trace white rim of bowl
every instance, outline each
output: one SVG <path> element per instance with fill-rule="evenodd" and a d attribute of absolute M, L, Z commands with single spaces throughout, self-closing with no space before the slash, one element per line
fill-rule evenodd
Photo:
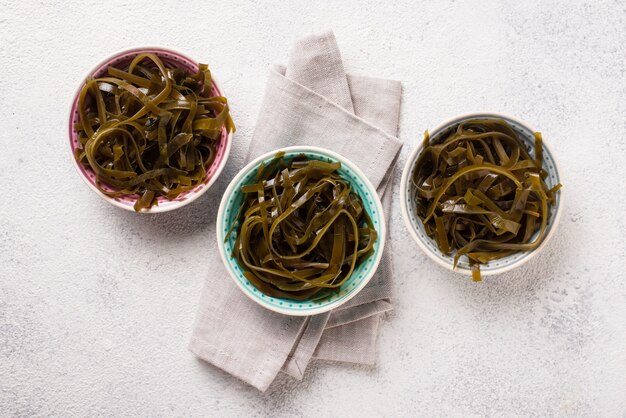
<path fill-rule="evenodd" d="M 473 274 L 470 269 L 457 267 L 456 270 L 452 264 L 445 261 L 437 257 L 420 239 L 414 229 L 413 224 L 410 219 L 409 208 L 407 204 L 407 187 L 409 180 L 409 174 L 413 165 L 424 147 L 423 141 L 420 141 L 409 156 L 405 164 L 401 179 L 401 210 L 405 225 L 413 239 L 427 256 L 441 266 L 456 273 L 467 275 Z M 555 232 L 559 224 L 563 209 L 563 195 L 562 190 L 559 190 L 559 204 L 556 210 L 553 222 L 548 233 L 538 247 L 530 252 L 528 256 L 520 259 L 508 265 L 480 272 L 482 276 L 487 276 L 499 274 L 507 272 L 522 265 L 539 253 L 551 239 Z M 429 129 L 429 135 L 432 139 L 442 130 L 451 125 L 467 119 L 479 117 L 494 117 L 512 121 L 528 129 L 532 132 L 539 132 L 529 124 L 523 120 L 506 114 L 495 112 L 484 111 L 482 112 L 471 112 L 462 114 L 451 118 L 444 121 L 438 125 L 431 131 Z M 554 161 L 554 166 L 559 175 L 559 179 L 562 172 L 559 167 L 554 154 L 551 153 Z M 549 148 L 544 138 L 543 143 L 544 148 Z"/>
<path fill-rule="evenodd" d="M 354 297 L 367 285 L 377 270 L 382 257 L 386 240 L 386 234 L 387 230 L 384 211 L 376 189 L 362 171 L 353 163 L 342 155 L 324 148 L 312 146 L 291 146 L 277 149 L 266 153 L 256 158 L 239 171 L 237 175 L 233 178 L 223 195 L 219 206 L 216 223 L 216 230 L 217 246 L 223 263 L 231 278 L 239 288 L 247 297 L 265 308 L 278 313 L 291 316 L 312 316 L 332 310 L 342 305 Z M 302 312 L 265 304 L 262 300 L 253 297 L 249 290 L 242 285 L 229 267 L 224 247 L 224 237 L 221 226 L 227 201 L 233 192 L 235 187 L 248 172 L 263 160 L 273 157 L 278 151 L 291 152 L 317 152 L 330 156 L 353 170 L 372 192 L 376 208 L 381 215 L 381 221 L 378 229 L 380 244 L 380 250 L 373 262 L 372 268 L 357 286 L 342 300 Z"/>
<path fill-rule="evenodd" d="M 215 182 L 221 174 L 225 166 L 230 154 L 232 144 L 233 132 L 228 133 L 226 146 L 222 160 L 216 169 L 211 179 L 201 187 L 198 191 L 188 194 L 186 199 L 167 206 L 154 206 L 147 210 L 135 211 L 132 206 L 125 205 L 113 199 L 106 195 L 88 180 L 83 173 L 70 145 L 69 151 L 72 163 L 79 176 L 88 187 L 104 200 L 113 205 L 120 208 L 135 213 L 144 214 L 165 213 L 180 208 L 194 201 L 204 194 Z M 151 46 L 140 46 L 127 48 L 109 55 L 94 65 L 82 79 L 69 104 L 69 119 L 71 122 L 72 116 L 72 109 L 74 101 L 77 96 L 81 91 L 87 77 L 95 73 L 102 65 L 120 55 L 136 51 L 154 49 L 169 51 L 187 58 L 197 64 L 197 62 L 184 52 L 170 47 L 153 45 Z M 212 70 L 211 75 L 212 83 L 223 93 L 221 86 L 215 77 Z"/>

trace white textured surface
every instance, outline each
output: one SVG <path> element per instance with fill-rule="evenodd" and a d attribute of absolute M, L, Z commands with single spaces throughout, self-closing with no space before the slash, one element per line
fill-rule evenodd
<path fill-rule="evenodd" d="M 625 270 L 626 148 L 626 8 L 619 1 L 447 2 L 286 2 L 75 2 L 72 6 L 2 0 L 0 4 L 0 186 L 0 415 L 300 416 L 357 415 L 509 415 L 626 416 L 626 298 Z M 217 205 L 222 191 L 240 167 L 252 133 L 270 63 L 286 61 L 290 45 L 302 33 L 334 28 L 348 71 L 402 80 L 404 91 L 400 138 L 406 143 L 400 164 L 424 130 L 455 114 L 473 110 L 496 110 L 524 118 L 543 132 L 563 170 L 567 206 L 559 233 L 545 251 L 518 271 L 475 284 L 431 263 L 408 237 L 396 202 L 389 231 L 396 258 L 396 312 L 381 324 L 378 365 L 372 369 L 330 364 L 314 364 L 300 383 L 281 377 L 265 395 L 196 360 L 186 349 L 203 278 L 209 273 Z M 230 100 L 238 130 L 231 160 L 220 181 L 203 198 L 178 212 L 139 217 L 106 204 L 83 184 L 70 164 L 67 146 L 67 106 L 81 77 L 95 62 L 117 50 L 142 43 L 177 47 L 212 66 Z"/>

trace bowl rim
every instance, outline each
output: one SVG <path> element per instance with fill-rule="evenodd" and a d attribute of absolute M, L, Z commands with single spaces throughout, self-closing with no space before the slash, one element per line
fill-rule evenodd
<path fill-rule="evenodd" d="M 165 206 L 154 206 L 150 208 L 136 212 L 132 206 L 126 205 L 106 195 L 87 179 L 75 157 L 71 144 L 72 120 L 72 114 L 73 106 L 85 83 L 86 78 L 92 75 L 101 67 L 121 55 L 135 52 L 140 53 L 149 50 L 156 50 L 176 54 L 198 65 L 197 61 L 193 59 L 185 52 L 169 47 L 157 45 L 152 45 L 148 46 L 136 46 L 123 49 L 110 54 L 93 66 L 90 69 L 82 78 L 69 103 L 69 125 L 70 144 L 69 151 L 72 164 L 79 176 L 88 187 L 104 200 L 117 207 L 135 213 L 144 214 L 165 213 L 180 208 L 194 201 L 204 194 L 217 180 L 221 174 L 229 157 L 232 145 L 233 131 L 228 132 L 226 139 L 226 144 L 223 157 L 209 181 L 202 184 L 200 188 L 192 193 L 188 194 L 186 199 L 182 201 L 173 201 L 172 204 Z M 211 72 L 211 80 L 213 85 L 222 93 L 223 91 L 212 70 Z"/>
<path fill-rule="evenodd" d="M 310 316 L 320 314 L 336 308 L 347 302 L 359 293 L 369 282 L 378 269 L 385 247 L 387 228 L 384 209 L 376 189 L 367 177 L 357 166 L 344 156 L 328 149 L 315 146 L 290 146 L 275 149 L 259 156 L 244 166 L 231 181 L 223 195 L 220 203 L 216 219 L 216 240 L 222 262 L 229 275 L 238 287 L 247 297 L 265 308 L 278 313 L 291 316 Z M 380 249 L 376 255 L 371 268 L 359 283 L 342 299 L 333 301 L 305 311 L 294 310 L 287 308 L 277 307 L 269 304 L 262 299 L 254 298 L 251 292 L 239 281 L 227 262 L 224 243 L 224 235 L 220 226 L 224 220 L 224 216 L 227 203 L 235 188 L 244 177 L 262 161 L 272 157 L 279 151 L 283 151 L 287 153 L 298 152 L 315 152 L 327 155 L 347 166 L 352 170 L 371 192 L 375 207 L 380 214 L 380 222 L 377 229 Z"/>
<path fill-rule="evenodd" d="M 409 174 L 414 163 L 424 147 L 423 141 L 420 141 L 410 154 L 403 168 L 400 187 L 401 201 L 401 210 L 405 225 L 413 239 L 427 256 L 441 266 L 456 273 L 472 275 L 471 269 L 462 267 L 454 268 L 452 264 L 445 261 L 436 256 L 421 240 L 415 231 L 411 222 L 407 200 Z M 507 272 L 522 265 L 535 256 L 546 246 L 557 230 L 563 210 L 563 192 L 559 189 L 559 200 L 550 229 L 538 247 L 529 252 L 528 256 L 524 257 L 510 264 L 481 272 L 481 276 L 489 276 Z M 435 126 L 436 127 L 428 132 L 431 138 L 435 136 L 442 130 L 449 126 L 464 120 L 481 117 L 494 117 L 512 121 L 533 132 L 539 132 L 527 122 L 519 118 L 502 113 L 489 111 L 476 111 L 461 114 L 447 119 Z M 552 156 L 555 171 L 559 174 L 560 180 L 562 171 L 544 138 L 543 147 L 547 149 Z"/>

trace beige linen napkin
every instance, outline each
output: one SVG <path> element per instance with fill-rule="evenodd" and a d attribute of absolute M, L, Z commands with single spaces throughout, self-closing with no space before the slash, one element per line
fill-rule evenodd
<path fill-rule="evenodd" d="M 334 35 L 328 32 L 302 39 L 294 44 L 287 67 L 275 66 L 270 73 L 264 100 L 249 150 L 247 161 L 267 151 L 294 145 L 314 145 L 330 149 L 350 159 L 365 173 L 381 195 L 386 215 L 390 212 L 391 194 L 390 179 L 401 144 L 396 138 L 401 97 L 400 82 L 367 77 L 346 75 Z M 347 303 L 331 312 L 306 318 L 285 316 L 265 309 L 247 298 L 232 281 L 217 254 L 213 255 L 211 272 L 205 283 L 189 348 L 197 356 L 263 391 L 270 385 L 280 371 L 300 379 L 312 358 L 366 364 L 374 364 L 375 348 L 380 314 L 392 309 L 390 293 L 392 275 L 389 242 L 387 247 L 377 273 L 363 290 Z"/>

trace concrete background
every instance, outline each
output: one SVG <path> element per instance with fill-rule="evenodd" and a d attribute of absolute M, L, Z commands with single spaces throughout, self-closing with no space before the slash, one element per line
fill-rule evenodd
<path fill-rule="evenodd" d="M 1 0 L 0 15 L 0 416 L 351 416 L 626 416 L 626 299 L 625 268 L 626 150 L 625 5 L 618 1 L 474 1 L 422 2 L 411 1 L 201 2 L 54 2 Z M 405 230 L 396 199 L 389 232 L 396 255 L 396 311 L 381 324 L 378 364 L 372 368 L 314 363 L 301 383 L 282 377 L 264 395 L 193 357 L 186 349 L 202 283 L 210 271 L 209 256 L 214 250 L 214 221 L 221 192 L 240 167 L 252 134 L 270 63 L 286 61 L 290 45 L 299 35 L 334 28 L 348 71 L 401 80 L 404 88 L 400 137 L 405 144 L 400 164 L 425 130 L 454 115 L 472 110 L 494 110 L 521 117 L 540 129 L 562 166 L 566 207 L 559 232 L 543 253 L 517 271 L 475 283 L 440 268 L 423 255 Z M 214 188 L 200 200 L 174 213 L 140 217 L 113 207 L 88 190 L 71 167 L 66 130 L 69 102 L 84 73 L 103 57 L 129 46 L 154 44 L 175 47 L 212 66 L 230 100 L 238 129 L 229 165 Z"/>

